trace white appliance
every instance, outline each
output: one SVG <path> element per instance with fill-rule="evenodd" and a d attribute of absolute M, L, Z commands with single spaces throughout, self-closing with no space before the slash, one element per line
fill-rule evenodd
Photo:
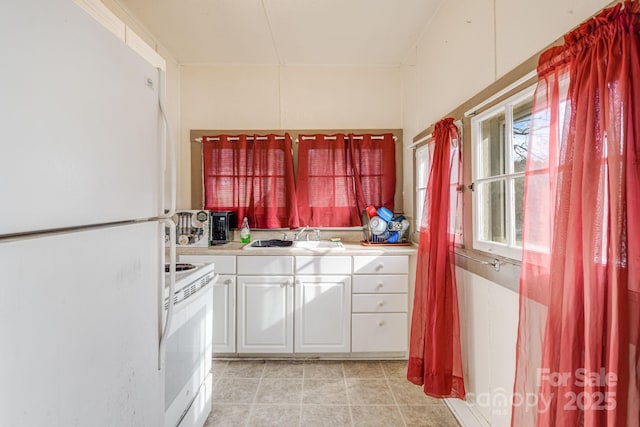
<path fill-rule="evenodd" d="M 165 412 L 164 427 L 190 427 L 203 426 L 210 411 L 212 398 L 211 358 L 212 352 L 213 306 L 213 286 L 218 279 L 214 264 L 193 264 L 181 263 L 176 266 L 177 280 L 173 297 L 174 307 L 167 337 L 166 352 Z M 165 293 L 165 311 L 169 311 L 169 289 Z"/>
<path fill-rule="evenodd" d="M 164 316 L 164 228 L 175 209 L 175 161 L 167 161 L 162 110 L 164 85 L 162 74 L 69 0 L 22 0 L 1 3 L 0 12 L 0 49 L 5 59 L 0 70 L 0 365 L 0 425 L 16 427 L 47 426 L 115 426 L 156 427 L 164 424 L 165 350 L 172 316 Z M 175 247 L 170 248 L 171 259 L 175 259 Z M 173 177 L 165 183 L 165 175 Z"/>

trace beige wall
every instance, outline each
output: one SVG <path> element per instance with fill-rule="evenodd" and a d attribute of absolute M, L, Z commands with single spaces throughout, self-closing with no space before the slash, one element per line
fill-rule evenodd
<path fill-rule="evenodd" d="M 190 208 L 190 162 L 188 154 L 190 149 L 190 129 L 389 129 L 402 127 L 400 67 L 300 66 L 185 66 L 181 67 L 181 145 L 180 182 L 178 206 L 182 208 Z"/>

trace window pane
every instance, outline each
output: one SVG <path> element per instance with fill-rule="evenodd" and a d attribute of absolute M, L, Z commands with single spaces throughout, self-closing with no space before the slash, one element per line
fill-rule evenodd
<path fill-rule="evenodd" d="M 524 194 L 524 187 L 525 177 L 514 178 L 514 212 L 515 220 L 514 218 L 515 232 L 515 245 L 522 248 L 523 220 Z"/>
<path fill-rule="evenodd" d="M 505 180 L 499 180 L 486 183 L 482 183 L 479 187 L 479 196 L 480 222 L 480 240 L 489 241 L 501 243 L 507 243 L 506 214 Z"/>
<path fill-rule="evenodd" d="M 513 160 L 513 172 L 525 172 L 528 149 L 528 141 L 529 137 L 531 120 L 533 103 L 533 99 L 531 98 L 513 106 L 513 133 L 512 137 L 513 145 L 513 150 L 512 154 Z"/>
<path fill-rule="evenodd" d="M 501 113 L 481 122 L 481 130 L 480 157 L 479 178 L 482 178 L 501 175 L 505 173 L 505 153 L 504 149 L 505 135 L 505 114 Z"/>

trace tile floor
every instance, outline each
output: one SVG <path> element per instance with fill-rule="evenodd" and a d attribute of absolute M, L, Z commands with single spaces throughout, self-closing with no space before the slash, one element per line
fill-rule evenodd
<path fill-rule="evenodd" d="M 296 426 L 316 426 L 320 427 L 341 426 L 418 426 L 457 427 L 458 423 L 443 402 L 424 395 L 421 389 L 405 380 L 406 362 L 402 361 L 233 361 L 213 360 L 213 407 L 204 427 L 223 426 L 275 426 L 279 427 Z"/>

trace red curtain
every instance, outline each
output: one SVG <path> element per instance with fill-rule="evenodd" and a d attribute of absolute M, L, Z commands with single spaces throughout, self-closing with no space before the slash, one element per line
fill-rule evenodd
<path fill-rule="evenodd" d="M 345 227 L 362 225 L 361 214 L 367 205 L 384 206 L 392 210 L 395 190 L 395 146 L 392 134 L 374 135 L 316 135 L 299 135 L 297 183 L 298 209 L 301 224 L 306 225 L 328 227 Z"/>
<path fill-rule="evenodd" d="M 455 274 L 454 234 L 449 231 L 455 229 L 448 222 L 457 215 L 450 215 L 450 210 L 456 210 L 458 206 L 451 206 L 450 190 L 452 183 L 461 181 L 459 175 L 451 177 L 452 173 L 459 174 L 461 161 L 460 150 L 452 150 L 452 145 L 459 144 L 459 134 L 452 118 L 446 118 L 435 124 L 433 135 L 435 145 L 426 196 L 423 217 L 420 228 L 416 277 L 407 379 L 417 385 L 424 385 L 425 394 L 439 398 L 454 397 L 464 399 L 465 393 L 460 344 L 460 333 L 457 288 Z"/>
<path fill-rule="evenodd" d="M 299 226 L 297 211 L 296 195 L 293 174 L 292 144 L 288 133 L 283 136 L 271 135 L 240 135 L 236 136 L 222 135 L 203 138 L 203 147 L 205 210 L 236 210 L 239 221 L 248 216 L 250 226 L 256 228 L 295 228 Z"/>
<path fill-rule="evenodd" d="M 525 186 L 524 245 L 520 284 L 520 320 L 518 329 L 517 364 L 512 417 L 512 426 L 637 426 L 640 419 L 640 358 L 638 329 L 640 321 L 640 144 L 637 139 L 640 122 L 639 106 L 635 105 L 640 98 L 640 8 L 637 2 L 626 2 L 605 10 L 565 36 L 565 45 L 549 49 L 541 56 L 538 68 L 539 81 L 535 94 Z"/>

